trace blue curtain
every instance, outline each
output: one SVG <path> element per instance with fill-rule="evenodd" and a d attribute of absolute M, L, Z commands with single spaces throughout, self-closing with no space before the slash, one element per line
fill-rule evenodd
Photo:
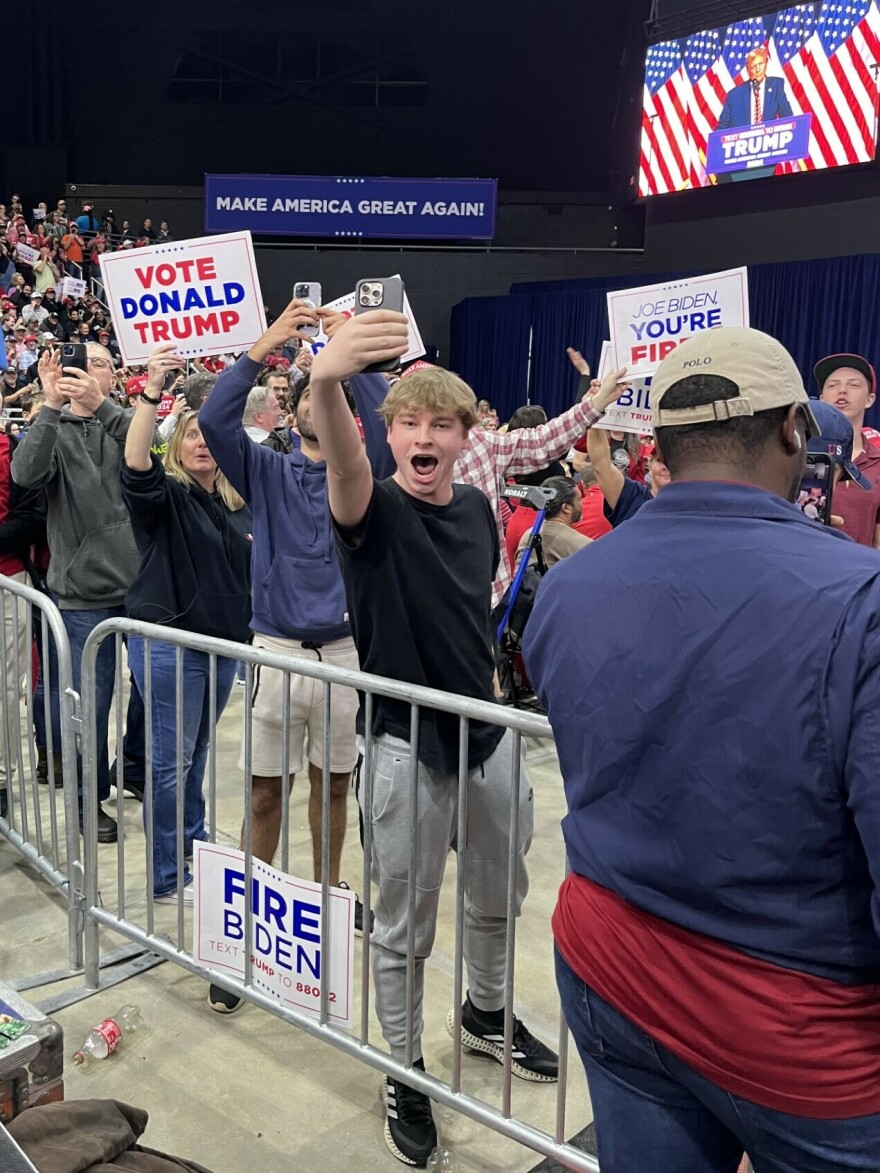
<path fill-rule="evenodd" d="M 526 402 L 530 319 L 530 298 L 493 297 L 468 299 L 453 308 L 451 328 L 452 332 L 451 369 L 462 375 L 480 398 L 487 398 L 502 419 L 507 420 L 517 406 Z M 466 363 L 467 373 L 461 367 Z"/>
<path fill-rule="evenodd" d="M 531 329 L 533 356 L 530 399 L 553 416 L 570 407 L 579 381 L 565 354 L 566 346 L 579 348 L 595 370 L 607 328 L 606 292 L 688 276 L 687 272 L 516 284 L 507 298 L 468 299 L 454 308 L 452 320 L 452 367 L 473 387 L 478 396 L 488 398 L 503 419 L 526 400 L 527 346 Z M 817 359 L 834 352 L 860 353 L 876 364 L 880 356 L 880 253 L 810 261 L 749 266 L 750 319 L 753 326 L 778 338 L 796 359 L 810 395 L 816 392 L 811 370 Z M 503 362 L 486 362 L 487 353 L 498 354 L 497 339 L 519 338 L 520 350 L 511 347 Z M 880 428 L 880 403 L 868 411 L 867 423 Z"/>

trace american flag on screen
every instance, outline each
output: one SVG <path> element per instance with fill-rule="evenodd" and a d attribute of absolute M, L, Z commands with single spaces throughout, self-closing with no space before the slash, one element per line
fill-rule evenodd
<path fill-rule="evenodd" d="M 639 194 L 652 194 L 678 190 L 686 186 L 690 170 L 687 130 L 687 93 L 689 86 L 685 75 L 679 43 L 673 40 L 652 46 L 647 56 L 642 123 L 639 180 Z"/>
<path fill-rule="evenodd" d="M 830 0 L 819 7 L 818 20 L 812 4 L 784 10 L 778 17 L 772 39 L 773 58 L 780 64 L 787 83 L 791 104 L 796 113 L 813 111 L 809 157 L 801 162 L 802 170 L 869 161 L 874 157 L 878 78 L 872 66 L 880 60 L 880 11 L 876 0 Z"/>
<path fill-rule="evenodd" d="M 639 195 L 653 194 L 710 183 L 705 169 L 707 138 L 716 125 L 726 96 L 735 84 L 746 79 L 745 58 L 753 48 L 770 43 L 769 76 L 783 74 L 794 113 L 813 111 L 810 157 L 799 164 L 786 164 L 778 170 L 810 169 L 868 161 L 874 157 L 878 86 L 877 70 L 871 67 L 880 60 L 880 0 L 829 0 L 786 8 L 775 16 L 750 18 L 720 29 L 697 33 L 682 43 L 668 42 L 653 49 L 662 50 L 646 80 L 645 109 L 652 100 L 651 141 L 643 118 Z M 678 140 L 682 118 L 659 126 L 665 106 L 658 107 L 656 93 L 672 82 L 677 102 L 686 97 L 687 166 L 685 183 L 651 163 L 664 131 Z M 682 54 L 684 90 L 674 65 L 677 51 Z"/>

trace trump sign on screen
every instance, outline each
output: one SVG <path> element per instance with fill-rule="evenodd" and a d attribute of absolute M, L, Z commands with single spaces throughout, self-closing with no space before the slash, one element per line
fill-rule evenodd
<path fill-rule="evenodd" d="M 763 16 L 755 16 L 650 46 L 646 60 L 638 187 L 640 197 L 749 179 L 870 162 L 876 153 L 878 95 L 877 62 L 880 57 L 880 0 L 827 0 L 823 3 L 800 4 Z"/>
<path fill-rule="evenodd" d="M 108 303 L 123 359 L 128 365 L 145 363 L 159 342 L 175 342 L 181 354 L 192 357 L 239 351 L 252 345 L 266 329 L 264 308 L 249 231 L 195 239 L 100 255 L 99 260 Z"/>

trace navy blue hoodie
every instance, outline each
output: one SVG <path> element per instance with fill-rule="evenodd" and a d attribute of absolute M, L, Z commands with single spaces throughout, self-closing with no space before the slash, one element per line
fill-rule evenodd
<path fill-rule="evenodd" d="M 200 426 L 211 453 L 226 476 L 251 508 L 253 517 L 253 551 L 252 572 L 253 630 L 271 636 L 324 643 L 350 636 L 345 592 L 337 560 L 326 486 L 326 463 L 309 460 L 299 450 L 284 455 L 249 439 L 241 423 L 247 396 L 260 374 L 261 365 L 245 356 L 222 372 L 199 413 Z"/>

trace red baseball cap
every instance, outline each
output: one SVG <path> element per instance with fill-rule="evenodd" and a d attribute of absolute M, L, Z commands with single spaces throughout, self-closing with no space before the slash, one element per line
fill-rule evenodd
<path fill-rule="evenodd" d="M 25 335 L 25 342 L 33 341 L 37 341 L 37 336 L 32 333 Z"/>

